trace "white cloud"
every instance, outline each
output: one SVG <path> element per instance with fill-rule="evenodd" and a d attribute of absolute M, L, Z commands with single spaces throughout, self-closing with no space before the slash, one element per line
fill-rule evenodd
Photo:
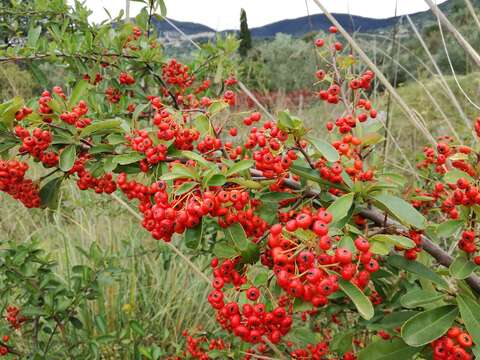
<path fill-rule="evenodd" d="M 165 0 L 167 8 L 167 16 L 176 20 L 190 21 L 207 25 L 214 29 L 219 30 L 238 28 L 240 9 L 244 8 L 247 12 L 249 27 L 256 27 L 280 20 L 306 16 L 307 12 L 305 0 Z M 322 0 L 323 4 L 331 11 L 377 18 L 384 18 L 394 16 L 396 3 L 398 2 L 398 15 L 422 11 L 428 8 L 423 0 Z M 86 0 L 86 5 L 93 10 L 92 20 L 98 22 L 108 17 L 103 8 L 108 9 L 112 16 L 125 8 L 126 0 Z M 313 1 L 307 0 L 309 10 L 311 14 L 320 13 L 319 9 Z M 136 15 L 142 6 L 137 2 L 131 1 L 131 15 Z M 438 5 L 447 0 L 437 0 Z"/>

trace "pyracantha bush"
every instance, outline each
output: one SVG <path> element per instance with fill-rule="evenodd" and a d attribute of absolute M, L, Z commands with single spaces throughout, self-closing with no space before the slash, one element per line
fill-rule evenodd
<path fill-rule="evenodd" d="M 333 26 L 325 37 L 315 39 L 316 50 L 326 62 L 312 76 L 313 96 L 335 109 L 336 118 L 326 120 L 326 129 L 310 128 L 299 118 L 284 110 L 273 115 L 237 107 L 239 90 L 234 55 L 238 41 L 230 37 L 205 45 L 190 65 L 165 57 L 151 27 L 152 12 L 142 11 L 134 23 L 92 26 L 85 21 L 84 10 L 78 3 L 76 12 L 67 11 L 62 1 L 57 1 L 63 17 L 50 14 L 47 22 L 34 19 L 25 45 L 1 52 L 1 61 L 49 62 L 66 65 L 70 76 L 67 84 L 43 91 L 36 99 L 14 98 L 0 106 L 2 153 L 8 159 L 0 161 L 0 190 L 31 207 L 56 207 L 61 183 L 74 180 L 79 189 L 104 194 L 120 193 L 140 211 L 141 225 L 157 240 L 176 243 L 181 249 L 211 257 L 211 290 L 207 299 L 221 331 L 221 338 L 195 337 L 185 332 L 186 348 L 176 358 L 229 358 L 358 359 L 397 358 L 472 359 L 479 356 L 480 329 L 479 280 L 475 275 L 479 264 L 476 221 L 480 203 L 477 150 L 443 136 L 434 147 L 426 147 L 418 166 L 419 178 L 410 181 L 400 174 L 393 173 L 373 156 L 384 140 L 379 112 L 369 98 L 375 78 L 374 72 L 363 67 Z M 28 321 L 17 308 L 8 308 L 6 318 L 15 329 Z M 46 171 L 39 179 L 27 179 L 27 170 L 33 162 Z M 17 351 L 5 339 L 0 352 Z M 193 265 L 192 270 L 204 279 L 205 275 Z M 474 127 L 480 133 L 480 119 Z M 158 4 L 151 0 L 150 11 Z"/>

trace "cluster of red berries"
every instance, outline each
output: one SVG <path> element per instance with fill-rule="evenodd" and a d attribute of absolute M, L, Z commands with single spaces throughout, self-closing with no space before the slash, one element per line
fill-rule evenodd
<path fill-rule="evenodd" d="M 53 137 L 51 132 L 47 130 L 43 130 L 40 128 L 35 128 L 31 133 L 26 129 L 19 125 L 15 126 L 15 133 L 22 141 L 22 145 L 19 149 L 20 154 L 28 153 L 34 158 L 39 160 L 47 167 L 52 167 L 58 164 L 59 159 L 58 155 L 53 151 L 46 151 L 49 146 L 51 145 Z"/>
<path fill-rule="evenodd" d="M 77 181 L 77 185 L 80 190 L 92 189 L 98 194 L 104 193 L 109 194 L 113 193 L 117 189 L 116 184 L 111 173 L 107 173 L 102 176 L 98 178 L 93 176 L 91 172 L 86 169 L 85 165 L 89 159 L 88 155 L 81 154 L 75 162 L 73 167 L 69 172 L 69 174 L 76 174 L 80 177 Z"/>
<path fill-rule="evenodd" d="M 243 122 L 246 126 L 250 126 L 255 123 L 261 120 L 261 114 L 258 112 L 253 112 L 249 117 L 245 117 L 243 120 Z"/>
<path fill-rule="evenodd" d="M 236 99 L 235 94 L 233 91 L 229 90 L 226 90 L 223 96 L 225 102 L 231 106 L 234 106 L 236 102 Z"/>
<path fill-rule="evenodd" d="M 83 79 L 90 82 L 94 85 L 98 85 L 103 79 L 102 75 L 100 73 L 96 73 L 94 78 L 92 82 L 92 80 L 89 74 L 84 74 Z"/>
<path fill-rule="evenodd" d="M 24 178 L 25 174 L 28 169 L 28 165 L 26 163 L 13 160 L 8 160 L 6 161 L 0 160 L 0 190 L 8 194 L 21 202 L 28 208 L 35 208 L 40 206 L 41 202 L 38 186 L 32 180 Z"/>
<path fill-rule="evenodd" d="M 163 65 L 162 70 L 163 77 L 167 84 L 174 85 L 178 87 L 180 92 L 183 93 L 186 89 L 190 87 L 195 79 L 195 76 L 189 73 L 189 67 L 179 62 L 175 59 L 171 59 L 167 64 Z"/>
<path fill-rule="evenodd" d="M 206 336 L 200 336 L 196 337 L 189 335 L 187 331 L 183 331 L 182 334 L 186 339 L 186 351 L 184 352 L 184 356 L 188 356 L 189 358 L 201 360 L 210 360 L 208 353 L 213 350 L 226 350 L 227 346 L 224 341 L 224 340 L 220 338 L 216 339 L 212 339 L 208 340 Z"/>
<path fill-rule="evenodd" d="M 194 93 L 197 94 L 198 94 L 207 90 L 211 85 L 211 80 L 207 79 L 208 80 L 204 80 L 202 84 L 196 89 L 195 89 Z"/>
<path fill-rule="evenodd" d="M 5 356 L 9 354 L 9 348 L 6 346 L 1 345 L 0 348 L 0 356 Z M 4 335 L 2 338 L 4 343 L 6 344 L 7 343 L 9 339 L 8 335 Z"/>
<path fill-rule="evenodd" d="M 121 93 L 120 90 L 112 87 L 110 87 L 106 89 L 105 94 L 108 101 L 114 104 L 118 103 L 119 102 L 121 97 Z"/>
<path fill-rule="evenodd" d="M 421 231 L 411 230 L 407 233 L 403 235 L 409 238 L 414 242 L 416 246 L 414 248 L 408 249 L 404 249 L 397 247 L 396 248 L 397 251 L 404 251 L 404 257 L 409 260 L 416 260 L 418 253 L 422 251 L 422 235 L 423 235 Z"/>
<path fill-rule="evenodd" d="M 475 242 L 476 236 L 474 231 L 472 230 L 467 230 L 463 231 L 461 240 L 459 241 L 458 246 L 460 249 L 468 254 L 473 254 L 477 252 L 478 248 Z M 473 257 L 473 261 L 474 261 L 476 265 L 480 265 L 480 255 Z"/>
<path fill-rule="evenodd" d="M 473 150 L 469 147 L 466 146 L 450 147 L 446 141 L 453 141 L 453 139 L 449 137 L 443 137 L 444 141 L 439 141 L 436 151 L 431 147 L 425 147 L 424 152 L 425 159 L 417 164 L 417 168 L 422 169 L 433 165 L 435 171 L 439 174 L 445 174 L 448 170 L 447 165 L 447 160 L 457 154 L 463 154 L 468 156 Z M 473 166 L 468 161 L 468 159 L 451 159 L 451 166 L 464 172 L 473 177 L 476 176 L 476 172 Z"/>
<path fill-rule="evenodd" d="M 6 319 L 9 323 L 12 328 L 16 330 L 20 329 L 23 323 L 27 321 L 28 319 L 22 315 L 21 316 L 20 309 L 14 306 L 8 306 L 6 310 Z"/>
<path fill-rule="evenodd" d="M 473 358 L 468 350 L 473 346 L 473 342 L 471 336 L 457 327 L 453 327 L 448 330 L 447 334 L 431 343 L 433 350 L 433 360 L 448 360 L 452 359 L 465 360 L 472 360 Z"/>
<path fill-rule="evenodd" d="M 15 118 L 17 121 L 21 121 L 22 120 L 33 112 L 33 111 L 31 108 L 27 107 L 23 107 L 15 113 Z"/>
<path fill-rule="evenodd" d="M 282 337 L 288 333 L 292 324 L 292 318 L 282 306 L 277 307 L 271 311 L 267 313 L 265 304 L 257 301 L 261 295 L 257 288 L 253 287 L 246 290 L 246 296 L 249 301 L 258 302 L 254 305 L 246 303 L 240 307 L 238 303 L 233 301 L 226 303 L 223 289 L 226 283 L 232 282 L 235 285 L 234 279 L 239 276 L 235 269 L 235 261 L 227 260 L 220 264 L 217 262 L 212 262 L 212 266 L 214 270 L 215 278 L 212 284 L 215 289 L 208 295 L 208 300 L 212 307 L 217 310 L 217 320 L 224 329 L 232 333 L 246 342 L 253 344 L 264 343 L 264 337 L 274 344 L 279 343 Z M 241 280 L 236 283 L 246 282 Z"/>
<path fill-rule="evenodd" d="M 125 72 L 121 72 L 119 76 L 119 80 L 120 84 L 125 85 L 132 85 L 136 82 L 133 76 Z"/>
<path fill-rule="evenodd" d="M 153 119 L 154 125 L 159 129 L 157 132 L 157 136 L 159 140 L 169 141 L 173 139 L 175 147 L 180 150 L 193 150 L 194 147 L 193 143 L 199 139 L 200 135 L 199 131 L 195 129 L 191 129 L 187 127 L 177 123 L 172 115 L 168 110 L 164 109 L 156 112 Z"/>
<path fill-rule="evenodd" d="M 142 170 L 148 171 L 148 165 L 154 165 L 166 159 L 168 148 L 163 144 L 159 144 L 154 147 L 152 139 L 149 136 L 148 131 L 144 130 L 138 130 L 136 136 L 125 135 L 126 140 L 130 142 L 131 147 L 135 150 L 146 155 L 146 160 L 147 164 L 141 163 Z"/>
<path fill-rule="evenodd" d="M 208 153 L 221 149 L 222 145 L 222 143 L 221 139 L 217 138 L 214 137 L 210 135 L 206 135 L 202 140 L 198 142 L 197 147 L 198 151 L 202 153 Z"/>
<path fill-rule="evenodd" d="M 85 101 L 81 100 L 78 105 L 73 107 L 71 112 L 67 112 L 60 114 L 60 119 L 68 124 L 73 125 L 77 128 L 83 128 L 91 124 L 92 120 L 88 118 L 84 118 L 82 117 L 88 113 L 88 107 Z"/>

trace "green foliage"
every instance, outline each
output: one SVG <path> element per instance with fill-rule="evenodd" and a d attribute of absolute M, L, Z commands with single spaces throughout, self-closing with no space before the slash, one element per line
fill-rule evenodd
<path fill-rule="evenodd" d="M 239 35 L 240 43 L 239 49 L 238 49 L 241 56 L 244 57 L 248 54 L 248 52 L 252 47 L 252 42 L 251 35 L 250 31 L 248 27 L 246 11 L 243 9 L 241 9 L 240 20 L 240 31 Z"/>

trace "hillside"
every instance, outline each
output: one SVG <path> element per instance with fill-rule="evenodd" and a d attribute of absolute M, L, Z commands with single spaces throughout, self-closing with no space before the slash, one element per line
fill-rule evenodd
<path fill-rule="evenodd" d="M 271 38 L 280 33 L 288 34 L 296 37 L 300 37 L 312 31 L 326 31 L 331 24 L 324 14 L 316 14 L 314 15 L 301 17 L 293 19 L 287 19 L 272 23 L 259 27 L 251 28 L 251 33 L 254 38 Z M 335 18 L 350 32 L 366 33 L 388 31 L 390 28 L 403 19 L 403 16 L 382 19 L 378 19 L 346 14 L 334 13 Z M 170 19 L 177 27 L 187 34 L 198 37 L 211 37 L 215 35 L 215 30 L 207 26 L 198 23 L 178 21 Z M 170 40 L 179 39 L 171 25 L 164 21 L 155 20 L 155 25 L 161 37 Z M 412 14 L 411 19 L 422 27 L 434 21 L 433 14 L 429 11 Z M 456 4 L 458 4 L 458 0 L 450 0 L 440 5 L 440 8 L 448 15 Z M 236 32 L 236 30 L 226 30 L 221 33 L 229 33 Z M 479 4 L 480 0 L 475 0 L 474 3 Z"/>

